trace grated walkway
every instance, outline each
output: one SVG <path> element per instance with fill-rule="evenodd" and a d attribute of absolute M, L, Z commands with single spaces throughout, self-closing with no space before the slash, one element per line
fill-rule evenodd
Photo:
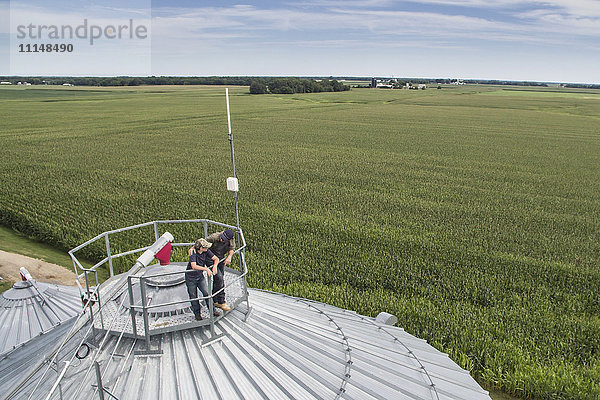
<path fill-rule="evenodd" d="M 180 280 L 173 280 L 173 285 L 156 287 L 150 284 L 146 285 L 147 305 L 154 305 L 181 301 L 181 303 L 167 306 L 163 306 L 148 310 L 148 321 L 151 335 L 153 335 L 210 324 L 209 312 L 203 300 L 199 302 L 202 306 L 201 313 L 203 321 L 195 321 L 182 272 Z M 107 331 L 115 335 L 123 335 L 129 337 L 144 337 L 145 331 L 142 310 L 135 311 L 136 332 L 132 327 L 132 319 L 129 307 L 129 297 L 127 283 L 110 299 L 104 299 L 101 291 L 102 307 L 100 312 L 96 311 L 94 317 L 94 327 L 100 331 Z M 233 310 L 238 304 L 246 299 L 244 280 L 239 278 L 240 272 L 226 269 L 224 274 L 226 302 Z M 135 306 L 141 306 L 140 285 L 136 282 L 133 286 Z M 181 267 L 179 264 L 173 267 Z M 217 321 L 225 314 L 220 316 Z"/>

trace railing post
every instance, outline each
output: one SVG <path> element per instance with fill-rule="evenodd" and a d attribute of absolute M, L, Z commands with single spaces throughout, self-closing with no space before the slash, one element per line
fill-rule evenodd
<path fill-rule="evenodd" d="M 91 294 L 89 284 L 88 273 L 87 269 L 84 273 L 86 288 L 87 303 L 90 313 L 90 317 L 92 328 L 93 335 L 92 340 L 92 342 L 95 346 L 96 342 L 96 335 L 97 335 L 94 318 L 94 317 Z"/>
<path fill-rule="evenodd" d="M 97 387 L 99 394 L 99 396 L 100 400 L 105 400 L 104 395 L 104 388 L 102 382 L 99 364 L 97 361 L 94 361 L 94 365 L 96 374 L 97 382 Z"/>
<path fill-rule="evenodd" d="M 247 287 L 247 275 L 244 275 L 242 283 L 243 289 L 243 296 L 246 302 L 247 306 L 247 311 L 245 314 L 244 318 L 244 322 L 246 322 L 250 315 L 252 311 L 252 307 L 250 305 L 248 292 Z M 243 250 L 239 253 L 240 257 L 240 266 L 242 274 L 243 274 L 246 269 L 245 253 L 245 249 L 241 249 Z"/>
<path fill-rule="evenodd" d="M 138 335 L 137 334 L 137 330 L 135 313 L 136 313 L 134 306 L 134 301 L 132 283 L 132 276 L 128 276 L 128 290 L 130 305 L 130 310 L 132 322 L 132 327 L 134 336 L 137 340 Z"/>
<path fill-rule="evenodd" d="M 157 221 L 156 221 L 153 222 L 154 230 L 155 240 L 156 242 L 159 238 L 158 223 Z"/>
<path fill-rule="evenodd" d="M 204 236 L 205 238 L 208 237 L 208 226 L 206 221 L 204 221 L 203 224 L 204 232 Z"/>
<path fill-rule="evenodd" d="M 215 336 L 214 323 L 214 304 L 212 295 L 213 279 L 212 275 L 211 275 L 208 281 L 209 304 L 209 314 L 210 322 L 211 338 Z"/>
<path fill-rule="evenodd" d="M 80 276 L 79 275 L 77 267 L 77 264 L 75 260 L 75 256 L 71 254 L 71 258 L 73 263 L 75 274 L 76 277 Z"/>
<path fill-rule="evenodd" d="M 98 278 L 98 274 L 96 270 L 93 272 L 95 273 L 96 289 L 96 296 L 99 312 L 102 329 L 105 329 L 103 321 L 102 305 L 100 296 L 100 292 Z"/>
<path fill-rule="evenodd" d="M 114 276 L 113 266 L 112 261 L 111 251 L 110 246 L 108 233 L 105 233 L 105 237 L 106 249 L 108 259 L 109 267 L 109 272 L 111 277 Z"/>
<path fill-rule="evenodd" d="M 243 246 L 243 244 L 241 238 L 240 232 L 238 229 L 236 232 L 236 245 L 237 243 L 238 247 Z M 244 269 L 243 270 L 242 259 L 243 259 L 242 254 L 245 250 L 245 248 L 241 250 L 240 254 L 239 252 L 240 262 L 240 272 L 243 273 Z"/>
<path fill-rule="evenodd" d="M 140 277 L 140 286 L 142 306 L 144 326 L 144 331 L 146 343 L 146 346 L 149 351 L 150 348 L 150 340 L 149 323 L 147 305 L 146 288 L 145 277 Z"/>
<path fill-rule="evenodd" d="M 244 249 L 239 253 L 240 259 L 240 272 L 243 274 L 246 268 L 245 253 L 245 249 Z M 246 293 L 247 291 L 247 281 L 246 276 L 245 274 L 243 282 L 244 284 L 244 289 Z"/>

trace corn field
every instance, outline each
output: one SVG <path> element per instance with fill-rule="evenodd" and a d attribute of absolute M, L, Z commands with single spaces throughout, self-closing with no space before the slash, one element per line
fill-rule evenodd
<path fill-rule="evenodd" d="M 375 317 L 381 310 L 397 315 L 401 327 L 448 353 L 482 383 L 523 398 L 542 399 L 598 400 L 600 389 L 600 91 L 465 86 L 421 91 L 359 89 L 342 93 L 251 96 L 246 87 L 230 90 L 242 228 L 248 240 L 249 285 L 322 301 Z M 66 251 L 104 231 L 153 220 L 203 218 L 235 224 L 233 197 L 224 184 L 231 170 L 223 87 L 61 88 L 35 87 L 0 87 L 0 223 Z M 146 238 L 151 232 L 127 233 L 115 240 L 113 253 Z M 176 241 L 192 241 L 202 233 L 183 228 L 174 232 Z M 102 242 L 84 255 L 92 260 L 104 257 Z"/>

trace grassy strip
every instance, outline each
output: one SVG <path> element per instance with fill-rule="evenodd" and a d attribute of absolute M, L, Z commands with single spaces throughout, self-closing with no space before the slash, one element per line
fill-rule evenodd
<path fill-rule="evenodd" d="M 70 270 L 73 270 L 73 264 L 66 251 L 61 250 L 27 237 L 21 233 L 5 227 L 0 226 L 0 250 L 13 253 L 19 254 L 62 266 Z"/>
<path fill-rule="evenodd" d="M 11 288 L 12 287 L 12 283 L 5 280 L 1 280 L 0 283 L 0 293 L 1 293 Z"/>
<path fill-rule="evenodd" d="M 64 267 L 69 270 L 73 271 L 73 263 L 67 251 L 62 250 L 28 237 L 19 232 L 0 225 L 0 250 L 26 256 Z M 102 282 L 108 278 L 108 273 L 104 268 L 99 268 L 98 273 L 98 279 Z M 78 258 L 84 267 L 91 267 L 96 263 L 84 258 Z M 0 281 L 0 285 L 4 282 L 5 286 L 0 286 L 0 292 L 8 289 L 13 285 L 7 281 Z"/>

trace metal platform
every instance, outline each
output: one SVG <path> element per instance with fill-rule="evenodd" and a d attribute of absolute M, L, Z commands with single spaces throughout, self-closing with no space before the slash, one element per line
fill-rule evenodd
<path fill-rule="evenodd" d="M 173 263 L 167 266 L 154 265 L 144 269 L 132 276 L 134 282 L 131 286 L 134 301 L 135 311 L 132 313 L 127 285 L 121 288 L 107 300 L 101 288 L 100 293 L 103 299 L 103 305 L 99 313 L 94 317 L 94 325 L 97 330 L 103 332 L 137 338 L 146 336 L 142 310 L 143 304 L 141 297 L 142 292 L 138 278 L 145 277 L 145 291 L 149 332 L 150 336 L 178 330 L 194 328 L 210 324 L 210 317 L 209 310 L 201 299 L 201 314 L 204 320 L 196 321 L 190 306 L 190 302 L 185 283 L 184 271 L 187 263 Z M 246 293 L 240 272 L 226 268 L 224 277 L 226 288 L 225 292 L 226 302 L 233 310 L 241 302 L 246 300 Z M 215 323 L 226 314 L 222 312 L 221 316 L 213 319 Z M 135 314 L 135 329 L 133 329 L 133 321 L 132 314 Z M 178 273 L 174 275 L 162 275 L 165 273 Z"/>
<path fill-rule="evenodd" d="M 84 280 L 86 287 L 81 287 L 82 297 L 86 301 L 86 311 L 90 320 L 93 337 L 101 333 L 146 340 L 146 346 L 150 349 L 150 336 L 159 334 L 206 325 L 210 325 L 211 337 L 215 337 L 215 324 L 223 315 L 215 317 L 212 297 L 218 293 L 212 293 L 212 280 L 207 279 L 208 296 L 204 297 L 200 292 L 198 299 L 202 306 L 201 312 L 202 320 L 196 321 L 191 310 L 190 300 L 185 283 L 185 273 L 188 262 L 174 262 L 164 266 L 156 264 L 150 265 L 158 253 L 164 248 L 190 247 L 194 243 L 186 242 L 175 242 L 173 235 L 164 228 L 204 233 L 204 237 L 208 237 L 209 227 L 212 232 L 228 229 L 233 230 L 238 246 L 231 255 L 237 257 L 231 268 L 235 265 L 240 269 L 225 268 L 224 282 L 225 286 L 226 303 L 233 309 L 242 301 L 247 301 L 247 290 L 245 278 L 248 271 L 245 259 L 246 242 L 242 230 L 233 226 L 205 219 L 192 220 L 176 220 L 154 221 L 109 231 L 103 233 L 69 251 L 78 280 Z M 123 251 L 115 254 L 111 245 L 111 238 L 125 233 L 145 236 L 150 233 L 154 243 L 146 246 Z M 76 253 L 91 246 L 96 246 L 103 241 L 106 248 L 106 257 L 90 268 L 84 267 L 78 259 Z M 113 266 L 114 259 L 141 253 L 129 271 L 115 276 Z M 98 278 L 98 267 L 107 266 L 111 278 L 100 285 Z M 206 299 L 210 299 L 209 311 L 203 307 Z M 123 245 L 116 239 L 119 249 Z"/>

